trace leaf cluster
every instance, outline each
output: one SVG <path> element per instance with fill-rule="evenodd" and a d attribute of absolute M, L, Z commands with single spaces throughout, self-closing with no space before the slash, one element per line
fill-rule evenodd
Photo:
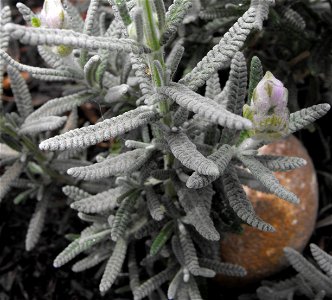
<path fill-rule="evenodd" d="M 245 134 L 252 126 L 252 122 L 242 116 L 242 107 L 262 76 L 262 66 L 258 58 L 254 58 L 248 71 L 243 47 L 252 33 L 262 29 L 273 1 L 257 0 L 217 10 L 214 15 L 202 5 L 191 5 L 191 1 L 177 0 L 166 8 L 163 1 L 140 0 L 136 1 L 112 0 L 108 3 L 91 0 L 85 21 L 68 1 L 64 7 L 67 29 L 46 28 L 33 20 L 38 17 L 22 4 L 17 5 L 29 26 L 17 25 L 10 22 L 9 7 L 2 8 L 1 59 L 0 69 L 6 68 L 11 79 L 17 112 L 1 114 L 1 146 L 4 150 L 0 158 L 5 170 L 0 182 L 1 200 L 12 187 L 23 189 L 16 202 L 22 201 L 28 197 L 37 198 L 37 205 L 29 226 L 26 243 L 27 250 L 31 250 L 38 240 L 52 195 L 52 189 L 62 190 L 68 198 L 68 203 L 88 225 L 55 259 L 54 266 L 60 267 L 83 253 L 87 255 L 72 266 L 73 272 L 79 272 L 103 263 L 104 269 L 99 289 L 102 294 L 122 282 L 119 278 L 128 273 L 125 289 L 129 287 L 135 300 L 140 300 L 147 296 L 174 299 L 202 299 L 200 291 L 201 277 L 213 277 L 218 273 L 234 276 L 243 276 L 247 273 L 241 266 L 220 262 L 218 241 L 227 230 L 239 230 L 239 224 L 244 223 L 264 231 L 274 231 L 273 227 L 256 215 L 253 207 L 247 198 L 242 185 L 254 186 L 292 203 L 299 203 L 297 196 L 283 187 L 275 177 L 273 171 L 287 171 L 306 164 L 300 158 L 259 155 L 257 149 L 267 141 L 248 138 Z M 220 21 L 219 16 L 236 15 L 237 20 L 212 48 L 196 63 L 189 62 L 180 80 L 175 79 L 181 72 L 181 59 L 191 50 L 181 46 L 186 23 L 198 22 L 199 18 Z M 64 82 L 68 84 L 62 96 L 51 100 L 37 108 L 33 107 L 29 90 L 19 71 L 26 71 L 39 80 Z M 23 43 L 38 46 L 38 50 L 48 67 L 33 67 L 17 62 L 6 52 L 9 38 L 16 39 Z M 288 135 L 306 126 L 327 113 L 329 104 L 319 104 L 291 114 Z M 78 110 L 81 105 L 93 101 L 107 110 L 107 117 L 94 124 L 78 124 Z M 118 151 L 104 151 L 91 155 L 88 148 L 110 140 L 119 145 Z M 230 68 L 229 78 L 225 86 L 221 87 L 218 72 Z M 205 93 L 197 92 L 205 85 Z M 169 287 L 165 290 L 161 287 L 167 282 Z"/>

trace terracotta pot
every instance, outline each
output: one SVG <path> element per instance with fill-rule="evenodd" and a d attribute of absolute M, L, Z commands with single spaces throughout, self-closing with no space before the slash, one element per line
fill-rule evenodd
<path fill-rule="evenodd" d="M 223 261 L 239 264 L 245 268 L 248 273 L 246 277 L 242 278 L 227 278 L 221 275 L 216 279 L 221 283 L 227 286 L 237 286 L 246 284 L 261 280 L 279 271 L 287 265 L 283 252 L 283 248 L 287 246 L 292 247 L 300 251 L 305 247 L 314 229 L 318 206 L 318 189 L 315 171 L 313 164 L 306 150 L 298 139 L 293 136 L 261 148 L 260 153 L 265 154 L 291 156 L 301 157 L 307 160 L 307 165 L 301 168 L 285 172 L 274 172 L 281 184 L 298 196 L 300 200 L 300 204 L 296 205 L 291 204 L 273 195 L 255 191 L 245 187 L 246 192 L 255 209 L 257 215 L 275 227 L 276 232 L 272 233 L 263 232 L 244 224 L 244 233 L 240 235 L 234 234 L 229 234 L 221 243 L 221 257 Z"/>

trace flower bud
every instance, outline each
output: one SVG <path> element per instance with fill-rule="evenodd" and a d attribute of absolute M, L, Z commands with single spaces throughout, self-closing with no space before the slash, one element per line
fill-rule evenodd
<path fill-rule="evenodd" d="M 40 16 L 41 25 L 46 28 L 63 29 L 67 27 L 66 20 L 66 16 L 64 8 L 62 4 L 61 0 L 45 0 L 41 11 Z M 72 52 L 72 47 L 64 45 L 60 45 L 58 46 L 54 46 L 50 48 L 52 52 L 60 56 L 60 57 L 64 57 L 69 56 Z"/>
<path fill-rule="evenodd" d="M 61 0 L 45 0 L 43 6 L 43 8 L 40 15 L 42 25 L 49 28 L 56 28 L 60 29 L 63 28 L 64 23 L 65 15 L 64 9 L 62 5 Z"/>
<path fill-rule="evenodd" d="M 274 77 L 272 73 L 268 71 L 253 91 L 250 107 L 249 105 L 244 105 L 243 110 L 243 115 L 252 121 L 254 127 L 249 131 L 249 136 L 259 139 L 270 141 L 280 138 L 287 134 L 289 122 L 289 111 L 287 107 L 288 97 L 288 90 L 284 87 L 283 83 Z"/>

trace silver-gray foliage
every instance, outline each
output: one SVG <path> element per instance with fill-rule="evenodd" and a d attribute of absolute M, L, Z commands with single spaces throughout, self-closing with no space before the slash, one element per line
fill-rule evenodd
<path fill-rule="evenodd" d="M 288 279 L 278 282 L 267 282 L 257 289 L 256 293 L 260 300 L 276 298 L 281 299 L 286 299 L 295 294 L 304 299 L 329 299 L 332 295 L 332 275 L 332 257 L 314 244 L 310 244 L 310 248 L 315 264 L 309 261 L 294 249 L 288 247 L 284 248 L 284 252 L 287 259 L 290 264 L 298 273 L 297 275 Z"/>
<path fill-rule="evenodd" d="M 1 113 L 0 128 L 4 133 L 1 137 L 0 162 L 4 172 L 0 179 L 0 201 L 8 195 L 12 186 L 20 190 L 13 203 L 20 203 L 30 197 L 38 201 L 30 223 L 26 239 L 26 249 L 30 250 L 37 244 L 53 193 L 59 188 L 68 197 L 67 203 L 88 226 L 54 259 L 54 267 L 60 267 L 83 253 L 87 256 L 73 264 L 73 272 L 79 272 L 104 262 L 104 271 L 99 288 L 102 294 L 127 280 L 135 300 L 147 297 L 165 299 L 164 283 L 169 283 L 168 297 L 183 300 L 201 299 L 199 277 L 213 277 L 217 273 L 233 276 L 244 276 L 247 272 L 240 266 L 219 261 L 219 241 L 224 229 L 226 211 L 238 221 L 264 231 L 274 231 L 273 227 L 256 216 L 253 206 L 247 198 L 241 184 L 274 194 L 295 204 L 300 200 L 278 182 L 272 171 L 286 171 L 306 165 L 302 158 L 260 155 L 256 150 L 264 141 L 246 136 L 253 128 L 253 122 L 244 116 L 242 110 L 248 91 L 252 93 L 262 72 L 261 67 L 251 72 L 249 80 L 244 46 L 247 38 L 252 31 L 261 29 L 274 0 L 248 0 L 242 7 L 223 9 L 223 16 L 234 14 L 239 18 L 211 50 L 201 55 L 202 60 L 192 59 L 187 66 L 181 66 L 192 50 L 186 48 L 186 26 L 197 19 L 215 19 L 221 12 L 210 12 L 205 1 L 174 0 L 168 8 L 162 0 L 112 1 L 91 1 L 84 22 L 75 6 L 65 0 L 63 4 L 63 19 L 56 29 L 22 3 L 16 4 L 28 26 L 11 24 L 9 7 L 1 9 L 0 54 L 0 92 L 2 92 L 2 79 L 5 69 L 12 81 L 11 87 L 18 112 Z M 288 255 L 291 262 L 304 278 L 331 295 L 331 257 L 313 247 L 314 258 L 327 275 L 321 274 L 290 249 Z M 28 86 L 20 72 L 27 72 L 37 80 L 65 82 L 62 94 L 35 109 Z M 7 51 L 10 37 L 23 43 L 36 46 L 47 67 L 25 65 L 13 59 Z M 288 135 L 303 128 L 326 114 L 330 107 L 327 103 L 318 105 L 290 114 Z M 103 113 L 98 121 L 81 124 L 80 107 L 85 105 L 95 106 Z M 231 72 L 226 84 L 222 89 L 218 72 L 229 67 Z M 206 84 L 204 97 L 197 90 Z M 283 14 L 289 18 L 292 12 L 288 10 Z M 137 260 L 143 253 L 146 257 L 141 261 Z M 123 265 L 128 261 L 128 271 Z"/>

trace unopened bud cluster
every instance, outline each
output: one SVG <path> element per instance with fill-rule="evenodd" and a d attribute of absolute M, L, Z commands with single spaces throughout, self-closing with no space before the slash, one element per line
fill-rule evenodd
<path fill-rule="evenodd" d="M 57 29 L 66 29 L 66 14 L 61 0 L 45 0 L 41 11 L 39 17 L 38 22 L 36 22 L 36 17 L 32 25 L 38 27 L 42 26 L 43 27 Z M 72 48 L 64 45 L 60 45 L 52 47 L 52 51 L 62 57 L 70 55 L 72 51 Z"/>
<path fill-rule="evenodd" d="M 271 72 L 267 71 L 265 75 L 254 89 L 250 105 L 244 105 L 243 110 L 243 116 L 252 121 L 253 125 L 252 131 L 250 129 L 249 135 L 255 138 L 269 141 L 277 139 L 287 134 L 289 121 L 289 111 L 287 107 L 288 99 L 288 91 L 284 86 L 282 82 L 275 78 Z"/>
<path fill-rule="evenodd" d="M 61 0 L 45 0 L 43 6 L 42 10 L 40 14 L 41 22 L 42 25 L 49 28 L 55 28 L 62 29 L 64 25 L 65 18 L 65 14 L 64 9 L 62 5 Z"/>

